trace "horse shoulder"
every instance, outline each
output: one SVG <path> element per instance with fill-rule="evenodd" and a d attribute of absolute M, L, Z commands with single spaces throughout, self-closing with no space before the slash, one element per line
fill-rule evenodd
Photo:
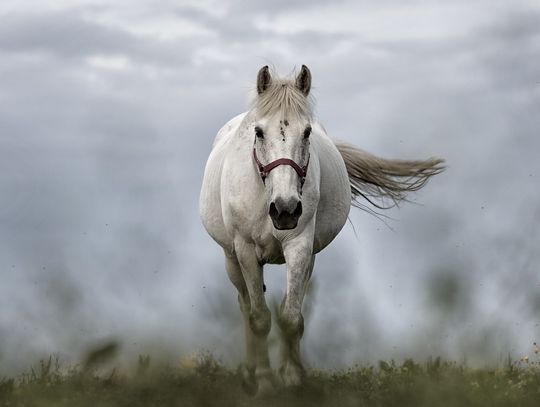
<path fill-rule="evenodd" d="M 269 222 L 266 209 L 266 200 L 262 183 L 251 159 L 251 152 L 252 146 L 239 139 L 236 139 L 227 145 L 227 153 L 224 158 L 223 169 L 221 176 L 222 197 L 221 201 L 224 223 L 230 234 L 240 233 L 246 238 L 251 238 L 253 231 L 262 231 Z"/>
<path fill-rule="evenodd" d="M 246 115 L 247 111 L 234 117 L 228 121 L 225 125 L 221 127 L 216 136 L 214 140 L 213 147 L 215 148 L 222 140 L 226 140 L 230 137 L 235 134 Z"/>
<path fill-rule="evenodd" d="M 206 164 L 200 196 L 199 203 L 199 214 L 205 228 L 211 237 L 226 250 L 229 250 L 232 244 L 232 240 L 228 233 L 224 222 L 221 203 L 221 181 L 224 165 L 228 150 L 227 146 L 236 132 L 246 113 L 242 113 L 228 121 L 218 132 L 214 140 L 213 147 Z"/>

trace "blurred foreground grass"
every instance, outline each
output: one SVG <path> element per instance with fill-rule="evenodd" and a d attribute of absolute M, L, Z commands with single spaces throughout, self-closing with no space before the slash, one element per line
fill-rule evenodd
<path fill-rule="evenodd" d="M 97 369 L 93 363 L 84 363 L 81 367 L 64 368 L 53 358 L 40 362 L 39 366 L 16 378 L 0 378 L 0 406 L 131 406 L 332 406 L 522 406 L 540 406 L 540 363 L 523 358 L 500 369 L 473 369 L 436 359 L 420 364 L 408 359 L 401 364 L 380 362 L 378 366 L 358 366 L 342 371 L 330 371 L 310 370 L 304 387 L 292 390 L 278 389 L 275 396 L 264 399 L 252 399 L 242 391 L 240 373 L 225 367 L 207 353 L 184 359 L 174 366 L 153 366 L 148 357 L 139 357 L 138 366 L 131 372 L 120 373 L 114 369 Z"/>

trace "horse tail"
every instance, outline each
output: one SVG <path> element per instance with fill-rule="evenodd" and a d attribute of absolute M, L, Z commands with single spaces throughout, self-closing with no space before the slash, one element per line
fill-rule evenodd
<path fill-rule="evenodd" d="M 361 197 L 377 208 L 386 209 L 396 206 L 401 202 L 406 200 L 407 193 L 416 191 L 423 187 L 431 177 L 440 173 L 445 170 L 444 160 L 437 158 L 430 158 L 426 160 L 396 160 L 380 158 L 357 148 L 343 143 L 334 142 L 345 163 L 350 182 L 352 197 L 352 204 L 357 207 L 365 209 L 366 205 L 361 202 Z"/>

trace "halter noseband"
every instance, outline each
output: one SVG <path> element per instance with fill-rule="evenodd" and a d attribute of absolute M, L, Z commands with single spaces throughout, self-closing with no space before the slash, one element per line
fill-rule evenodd
<path fill-rule="evenodd" d="M 270 172 L 277 167 L 281 165 L 288 165 L 292 167 L 296 172 L 300 178 L 301 186 L 303 186 L 305 181 L 306 176 L 309 163 L 310 156 L 308 151 L 308 156 L 306 164 L 302 167 L 295 162 L 294 160 L 286 158 L 280 158 L 265 165 L 263 165 L 257 157 L 256 148 L 254 144 L 253 151 L 253 157 L 256 164 L 259 170 L 260 175 L 264 184 L 266 178 Z"/>

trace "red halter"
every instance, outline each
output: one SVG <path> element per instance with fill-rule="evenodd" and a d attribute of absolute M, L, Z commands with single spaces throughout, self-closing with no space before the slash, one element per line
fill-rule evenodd
<path fill-rule="evenodd" d="M 263 165 L 258 159 L 255 146 L 253 148 L 253 157 L 258 168 L 260 173 L 261 178 L 264 184 L 266 178 L 271 170 L 281 165 L 288 165 L 292 167 L 296 172 L 300 178 L 301 185 L 303 186 L 307 174 L 307 170 L 309 163 L 310 156 L 308 152 L 308 157 L 305 166 L 301 167 L 294 160 L 286 158 L 280 158 L 267 164 L 268 165 Z"/>

